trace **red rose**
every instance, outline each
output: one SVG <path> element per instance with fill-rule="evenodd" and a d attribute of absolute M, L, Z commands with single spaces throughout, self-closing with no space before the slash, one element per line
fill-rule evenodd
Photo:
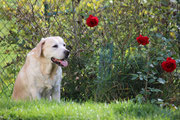
<path fill-rule="evenodd" d="M 176 68 L 176 61 L 170 57 L 168 57 L 165 62 L 164 60 L 161 65 L 161 66 L 163 69 L 164 70 L 167 72 L 171 72 L 175 70 Z"/>
<path fill-rule="evenodd" d="M 149 39 L 146 35 L 145 37 L 140 34 L 140 36 L 136 38 L 137 42 L 140 44 L 144 45 L 149 44 Z"/>
<path fill-rule="evenodd" d="M 86 20 L 86 24 L 90 27 L 92 27 L 97 26 L 99 21 L 98 18 L 93 16 L 94 15 L 89 15 L 89 16 Z"/>

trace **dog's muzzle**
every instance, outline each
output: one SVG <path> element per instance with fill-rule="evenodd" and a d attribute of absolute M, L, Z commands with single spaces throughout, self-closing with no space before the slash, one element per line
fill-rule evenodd
<path fill-rule="evenodd" d="M 64 59 L 59 59 L 52 57 L 51 60 L 52 62 L 58 65 L 63 67 L 67 67 L 68 66 L 68 62 L 66 60 L 69 56 L 70 53 L 69 50 L 65 50 L 64 53 Z"/>

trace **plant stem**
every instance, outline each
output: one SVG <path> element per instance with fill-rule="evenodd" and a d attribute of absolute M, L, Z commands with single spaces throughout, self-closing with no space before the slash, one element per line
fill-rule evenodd
<path fill-rule="evenodd" d="M 75 40 L 76 48 L 78 44 L 76 43 L 78 43 L 77 38 L 77 30 L 76 32 L 77 29 L 75 17 L 75 11 L 74 0 L 72 0 L 72 6 L 73 12 L 73 16 L 74 30 Z"/>
<path fill-rule="evenodd" d="M 149 44 L 147 48 L 147 66 L 146 66 L 148 71 L 147 72 L 147 79 L 144 81 L 146 81 L 145 84 L 145 89 L 146 93 L 145 91 L 145 97 L 147 101 L 148 95 L 147 96 L 148 87 L 148 83 L 149 69 L 149 65 L 148 65 L 150 57 L 149 56 L 150 44 Z"/>

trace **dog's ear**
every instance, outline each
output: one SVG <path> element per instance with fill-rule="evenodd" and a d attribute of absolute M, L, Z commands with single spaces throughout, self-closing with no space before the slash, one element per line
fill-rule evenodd
<path fill-rule="evenodd" d="M 42 49 L 44 44 L 45 44 L 45 39 L 43 37 L 40 42 L 37 44 L 36 49 L 36 55 L 39 57 L 41 57 L 42 53 Z"/>

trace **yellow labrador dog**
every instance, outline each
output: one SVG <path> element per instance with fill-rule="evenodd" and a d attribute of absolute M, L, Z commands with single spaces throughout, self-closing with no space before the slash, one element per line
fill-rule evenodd
<path fill-rule="evenodd" d="M 60 87 L 62 76 L 62 71 L 61 67 L 66 67 L 69 63 L 65 60 L 68 58 L 69 54 L 69 50 L 66 49 L 66 47 L 65 43 L 61 37 L 55 36 L 56 37 L 52 37 L 42 38 L 40 42 L 41 43 L 36 44 L 38 45 L 28 53 L 25 64 L 24 65 L 20 71 L 16 79 L 14 89 L 12 96 L 13 99 L 18 100 L 32 100 L 44 98 L 46 99 L 59 101 L 60 99 Z"/>

